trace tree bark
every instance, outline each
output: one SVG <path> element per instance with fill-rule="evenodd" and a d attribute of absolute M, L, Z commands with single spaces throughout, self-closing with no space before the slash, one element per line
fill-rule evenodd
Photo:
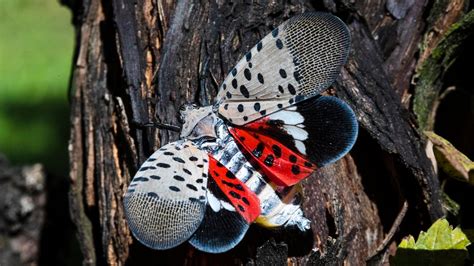
<path fill-rule="evenodd" d="M 45 225 L 46 215 L 47 196 L 46 185 L 46 176 L 42 164 L 37 164 L 19 167 L 14 167 L 10 165 L 4 156 L 0 153 L 0 259 L 0 265 L 37 265 L 40 261 L 41 251 L 41 239 L 42 231 Z"/>
<path fill-rule="evenodd" d="M 133 265 L 142 263 L 199 265 L 246 264 L 316 264 L 324 262 L 362 264 L 377 250 L 391 228 L 405 201 L 409 204 L 408 211 L 395 238 L 417 233 L 443 214 L 437 177 L 424 151 L 424 142 L 408 109 L 413 88 L 411 82 L 420 59 L 419 43 L 427 43 L 434 47 L 439 39 L 427 37 L 436 21 L 446 28 L 466 11 L 467 2 L 460 0 L 454 7 L 434 15 L 428 26 L 424 18 L 437 6 L 428 1 L 360 1 L 330 0 L 313 3 L 302 1 L 170 1 L 83 0 L 70 3 L 74 16 L 77 43 L 71 87 L 70 194 L 71 216 L 76 225 L 85 264 Z M 178 138 L 178 134 L 164 130 L 139 128 L 135 124 L 153 121 L 177 124 L 178 107 L 186 101 L 208 106 L 217 93 L 218 85 L 240 57 L 272 29 L 291 16 L 310 10 L 331 12 L 340 17 L 349 27 L 352 38 L 352 48 L 349 60 L 335 86 L 329 90 L 349 103 L 356 113 L 360 124 L 360 136 L 352 152 L 337 163 L 321 169 L 304 182 L 305 201 L 304 206 L 305 215 L 313 221 L 311 236 L 301 236 L 293 232 L 269 231 L 253 227 L 240 245 L 228 253 L 216 255 L 204 254 L 193 249 L 187 243 L 170 251 L 153 251 L 141 245 L 132 237 L 125 221 L 122 200 L 129 182 L 141 163 L 157 148 Z M 386 258 L 387 244 L 378 258 L 370 262 L 380 263 Z M 440 16 L 449 17 L 444 24 L 437 20 Z M 318 247 L 322 252 L 311 252 Z"/>

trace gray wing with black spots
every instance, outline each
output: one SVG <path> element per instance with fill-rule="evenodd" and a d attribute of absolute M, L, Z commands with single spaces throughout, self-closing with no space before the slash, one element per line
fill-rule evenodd
<path fill-rule="evenodd" d="M 232 123 L 238 125 L 242 125 L 258 119 L 320 93 L 333 83 L 346 60 L 349 52 L 350 42 L 350 36 L 347 27 L 339 18 L 327 13 L 305 13 L 292 18 L 282 24 L 265 37 L 242 58 L 230 72 L 221 86 L 216 99 L 219 106 L 219 113 Z"/>
<path fill-rule="evenodd" d="M 125 214 L 130 228 L 135 237 L 145 245 L 155 249 L 167 249 L 178 245 L 189 239 L 202 222 L 206 207 L 207 176 L 208 170 L 208 154 L 195 146 L 189 141 L 178 141 L 166 145 L 158 150 L 145 161 L 132 180 L 124 197 Z"/>

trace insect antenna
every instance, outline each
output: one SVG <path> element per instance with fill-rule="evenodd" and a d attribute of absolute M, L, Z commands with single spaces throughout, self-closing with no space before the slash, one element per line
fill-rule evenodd
<path fill-rule="evenodd" d="M 135 122 L 133 123 L 138 127 L 151 127 L 168 130 L 176 132 L 180 132 L 181 131 L 181 127 L 169 124 L 160 123 L 156 122 L 149 122 L 145 123 Z"/>

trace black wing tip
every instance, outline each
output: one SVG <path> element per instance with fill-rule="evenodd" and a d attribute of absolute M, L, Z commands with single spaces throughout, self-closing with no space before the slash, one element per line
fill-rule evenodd
<path fill-rule="evenodd" d="M 227 252 L 232 249 L 241 242 L 249 228 L 249 225 L 238 213 L 222 209 L 218 212 L 215 212 L 208 206 L 205 217 L 201 225 L 190 239 L 189 242 L 192 246 L 201 251 L 214 254 Z"/>
<path fill-rule="evenodd" d="M 309 148 L 307 149 L 310 160 L 320 167 L 333 163 L 347 154 L 352 148 L 357 140 L 358 132 L 358 124 L 356 116 L 354 112 L 347 103 L 337 97 L 329 96 L 322 96 L 309 99 L 298 104 L 298 110 L 305 118 L 305 124 L 310 135 L 306 144 Z"/>
<path fill-rule="evenodd" d="M 328 97 L 332 101 L 336 102 L 341 108 L 344 112 L 348 123 L 345 125 L 348 125 L 345 132 L 344 145 L 343 143 L 344 148 L 332 158 L 328 158 L 327 160 L 323 160 L 320 164 L 322 166 L 327 165 L 333 163 L 337 161 L 346 155 L 354 146 L 357 139 L 359 127 L 358 126 L 358 122 L 356 116 L 354 112 L 350 106 L 342 100 L 338 98 L 334 97 Z"/>

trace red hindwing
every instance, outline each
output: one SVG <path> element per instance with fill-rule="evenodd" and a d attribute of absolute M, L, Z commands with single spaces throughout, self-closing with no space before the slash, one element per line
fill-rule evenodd
<path fill-rule="evenodd" d="M 310 162 L 302 155 L 290 149 L 273 138 L 267 135 L 261 134 L 257 132 L 258 124 L 265 122 L 258 120 L 249 124 L 249 127 L 235 127 L 228 129 L 238 144 L 242 151 L 250 157 L 252 162 L 256 163 L 264 174 L 273 182 L 277 185 L 282 186 L 292 186 L 308 176 L 317 168 L 316 165 Z"/>
<path fill-rule="evenodd" d="M 260 202 L 256 194 L 253 192 L 229 170 L 212 156 L 209 156 L 209 175 L 215 182 L 239 214 L 250 224 L 260 215 Z"/>

